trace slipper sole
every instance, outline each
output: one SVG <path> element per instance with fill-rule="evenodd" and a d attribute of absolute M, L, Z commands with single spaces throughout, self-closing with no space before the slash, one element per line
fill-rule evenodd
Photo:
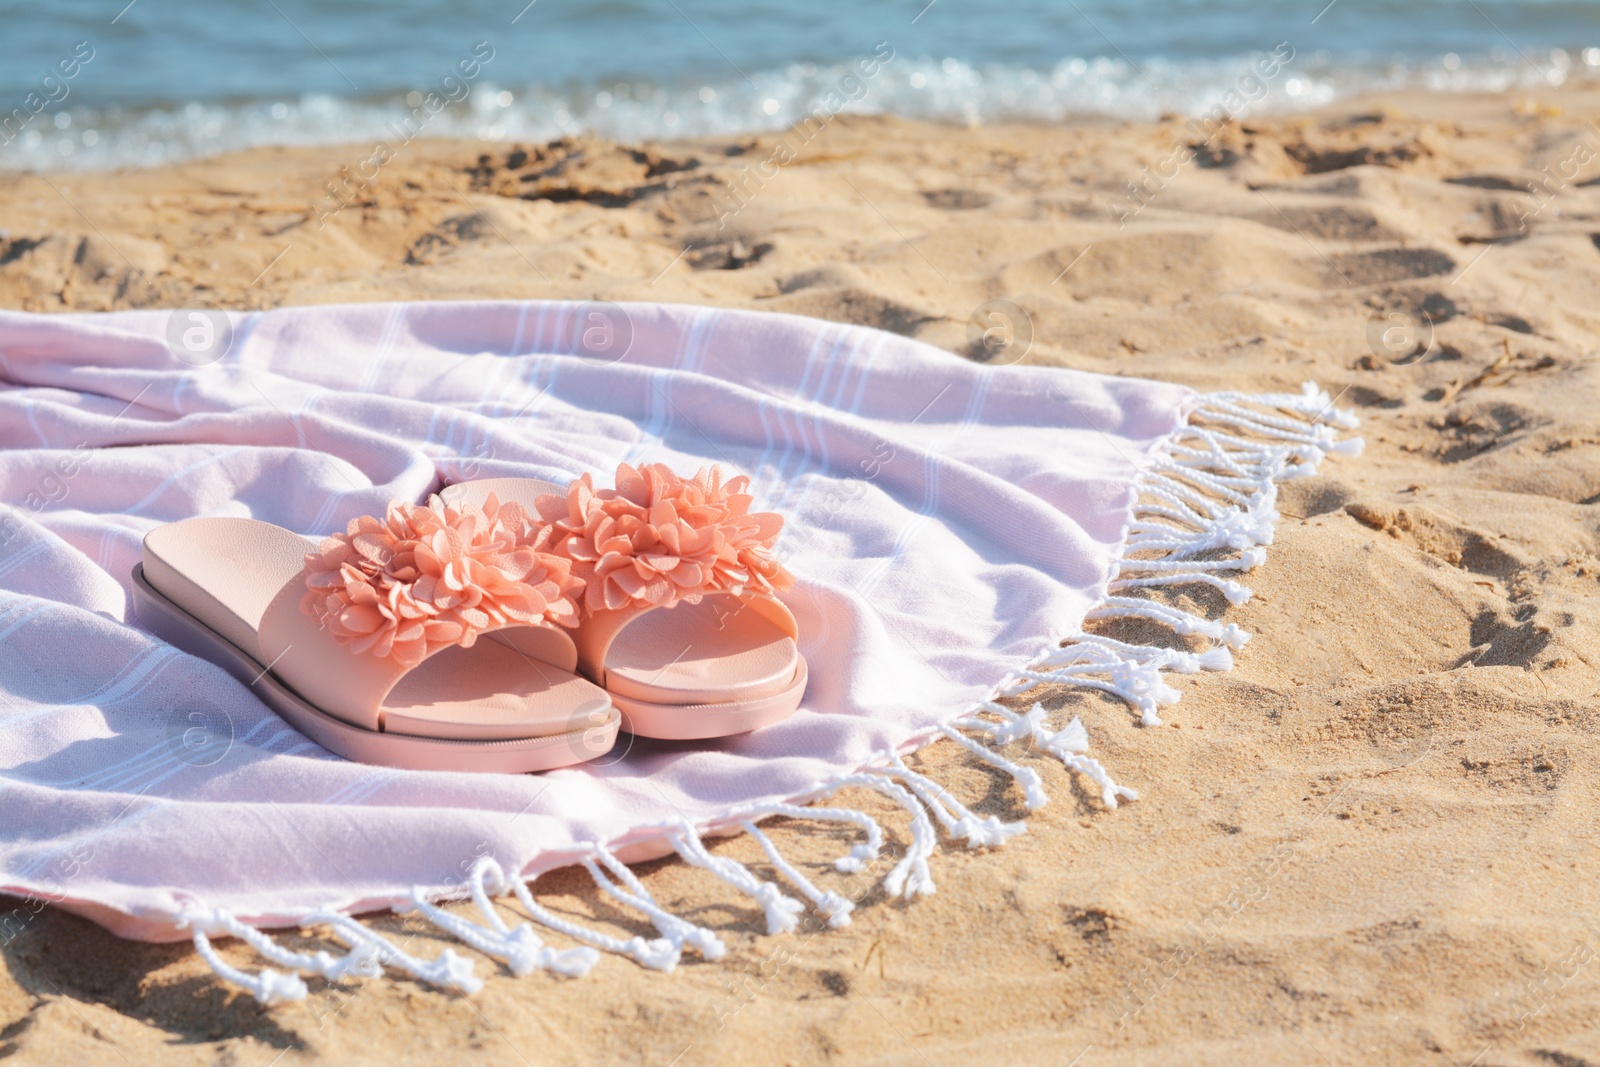
<path fill-rule="evenodd" d="M 366 730 L 324 713 L 303 700 L 245 652 L 193 618 L 149 584 L 140 565 L 132 573 L 133 603 L 140 624 L 175 647 L 222 667 L 298 731 L 328 750 L 353 761 L 403 769 L 507 773 L 528 773 L 581 764 L 605 754 L 613 747 L 623 718 L 615 704 L 583 712 L 583 726 L 561 733 L 509 740 L 479 741 L 430 738 Z"/>
<path fill-rule="evenodd" d="M 798 708 L 808 683 L 808 670 L 805 660 L 801 657 L 793 679 L 781 691 L 762 698 L 716 704 L 672 705 L 652 703 L 627 697 L 608 691 L 608 695 L 621 713 L 623 730 L 636 736 L 664 740 L 703 740 L 741 734 L 774 724 L 792 715 Z"/>

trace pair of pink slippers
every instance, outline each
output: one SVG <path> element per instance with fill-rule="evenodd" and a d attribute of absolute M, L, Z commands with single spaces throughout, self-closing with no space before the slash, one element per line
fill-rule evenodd
<path fill-rule="evenodd" d="M 620 466 L 614 489 L 596 489 L 587 474 L 566 488 L 528 479 L 491 479 L 454 484 L 422 506 L 395 501 L 383 517 L 363 517 L 319 544 L 264 521 L 200 517 L 161 526 L 147 534 L 132 580 L 137 617 L 154 634 L 231 672 L 301 732 L 336 754 L 361 762 L 416 769 L 525 773 L 582 763 L 611 751 L 620 730 L 651 739 L 706 739 L 742 733 L 779 721 L 796 711 L 808 680 L 794 616 L 775 595 L 794 581 L 771 553 L 783 521 L 777 514 L 749 512 L 748 478 L 724 479 L 716 467 L 685 480 L 663 465 Z"/>

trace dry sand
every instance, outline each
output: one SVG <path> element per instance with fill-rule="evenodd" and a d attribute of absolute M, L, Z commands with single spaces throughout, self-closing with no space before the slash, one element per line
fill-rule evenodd
<path fill-rule="evenodd" d="M 1144 799 L 1108 812 L 1047 758 L 1035 759 L 1055 799 L 1001 852 L 943 851 L 934 862 L 938 894 L 908 907 L 870 894 L 849 929 L 810 938 L 757 938 L 758 915 L 704 873 L 666 862 L 647 868 L 652 893 L 727 934 L 731 958 L 663 976 L 608 957 L 587 980 L 512 979 L 498 965 L 475 1000 L 389 979 L 266 1010 L 215 981 L 187 945 L 136 945 L 49 909 L 2 950 L 0 1054 L 20 1064 L 357 1063 L 731 1063 L 1344 1064 L 1600 1065 L 1600 859 L 1595 840 L 1600 427 L 1595 422 L 1600 265 L 1598 96 L 1571 91 L 1539 97 L 1404 97 L 1226 128 L 1187 165 L 1163 162 L 1192 137 L 1180 123 L 954 129 L 883 119 L 839 119 L 811 139 L 718 230 L 728 180 L 773 155 L 779 136 L 630 147 L 584 141 L 518 149 L 446 143 L 413 146 L 319 230 L 308 205 L 337 166 L 366 159 L 367 148 L 262 150 L 174 168 L 120 174 L 6 178 L 0 197 L 0 304 L 47 311 L 171 305 L 195 297 L 235 307 L 395 298 L 566 297 L 683 301 L 789 311 L 881 327 L 972 355 L 967 318 L 982 301 L 1006 297 L 1027 310 L 1035 336 L 1027 360 L 1220 388 L 1289 389 L 1314 376 L 1365 418 L 1368 452 L 1284 487 L 1279 538 L 1236 620 L 1257 634 L 1232 674 L 1175 679 L 1185 699 L 1153 730 L 1117 702 L 1073 691 L 1044 697 L 1085 717 L 1102 760 Z M 1017 792 L 942 748 L 920 759 L 983 812 L 1020 815 Z M 1432 346 L 1422 357 L 1381 345 L 1386 313 L 1432 316 Z M 544 886 L 556 905 L 638 930 L 565 873 Z M 1112 205 L 1146 164 L 1169 172 L 1122 227 Z M 821 860 L 838 842 L 803 825 L 778 831 L 791 855 Z M 414 923 L 374 920 L 429 955 L 441 948 Z M 719 846 L 760 868 L 752 842 Z"/>

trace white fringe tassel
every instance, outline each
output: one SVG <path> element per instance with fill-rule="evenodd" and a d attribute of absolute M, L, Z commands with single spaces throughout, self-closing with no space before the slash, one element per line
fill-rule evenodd
<path fill-rule="evenodd" d="M 546 946 L 527 922 L 520 923 L 515 929 L 507 927 L 490 900 L 491 895 L 503 895 L 510 890 L 503 870 L 492 857 L 481 857 L 468 877 L 471 897 L 486 922 L 481 926 L 429 903 L 421 888 L 413 888 L 410 904 L 396 906 L 394 910 L 401 914 L 416 912 L 438 927 L 485 955 L 504 961 L 514 976 L 522 977 L 539 970 L 547 970 L 570 977 L 585 976 L 598 960 L 599 952 L 587 946 L 561 951 Z"/>
<path fill-rule="evenodd" d="M 964 841 L 969 848 L 993 848 L 1002 846 L 1008 838 L 1026 832 L 1026 824 L 1019 822 L 1002 823 L 995 815 L 981 820 L 936 782 L 906 766 L 902 760 L 896 758 L 890 766 L 880 771 L 884 776 L 898 779 L 922 802 L 953 840 Z"/>
<path fill-rule="evenodd" d="M 726 953 L 725 944 L 710 930 L 679 918 L 658 905 L 635 875 L 611 853 L 602 847 L 596 846 L 596 857 L 627 889 L 610 882 L 594 859 L 586 858 L 581 861 L 599 887 L 617 900 L 642 912 L 650 918 L 664 938 L 680 954 L 685 945 L 693 947 L 707 960 L 721 959 Z"/>
<path fill-rule="evenodd" d="M 1063 684 L 1106 691 L 1138 709 L 1143 726 L 1160 726 L 1159 708 L 1177 703 L 1182 693 L 1162 681 L 1162 671 L 1227 670 L 1250 636 L 1234 624 L 1203 618 L 1160 601 L 1125 595 L 1128 591 L 1200 584 L 1218 590 L 1231 605 L 1246 603 L 1252 591 L 1226 574 L 1247 573 L 1262 563 L 1278 517 L 1276 482 L 1312 474 L 1327 454 L 1360 454 L 1361 438 L 1339 439 L 1336 430 L 1355 428 L 1357 419 L 1335 408 L 1329 395 L 1308 381 L 1299 394 L 1212 394 L 1201 398 L 1187 425 L 1173 435 L 1164 453 L 1136 481 L 1133 517 L 1125 536 L 1126 551 L 1108 585 L 1108 594 L 1086 615 L 1087 620 L 1140 619 L 1165 625 L 1180 637 L 1197 636 L 1212 643 L 1199 652 L 1133 644 L 1081 631 L 1068 636 L 1061 647 L 1047 650 L 1000 688 L 1001 695 L 1017 696 L 1039 684 Z M 1096 777 L 1102 770 L 1083 757 L 1083 773 Z M 1220 558 L 1196 558 L 1205 553 L 1226 553 Z"/>
<path fill-rule="evenodd" d="M 674 969 L 681 955 L 681 947 L 664 938 L 648 940 L 638 936 L 622 939 L 593 930 L 559 916 L 538 904 L 531 894 L 531 881 L 525 882 L 519 879 L 510 879 L 511 888 L 529 916 L 543 925 L 600 950 L 628 957 L 646 968 L 668 972 Z"/>
<path fill-rule="evenodd" d="M 678 831 L 670 840 L 678 854 L 691 865 L 706 869 L 728 884 L 752 897 L 764 910 L 768 934 L 785 933 L 795 929 L 805 908 L 800 902 L 783 894 L 775 883 L 760 880 L 744 866 L 731 858 L 714 855 L 707 850 L 699 834 L 688 821 L 684 819 Z"/>
<path fill-rule="evenodd" d="M 894 801 L 910 815 L 910 842 L 906 853 L 884 878 L 883 885 L 888 895 L 908 898 L 935 893 L 935 887 L 927 861 L 937 846 L 937 835 L 924 804 L 913 794 L 889 778 L 877 773 L 863 772 L 836 778 L 819 793 L 819 797 L 832 796 L 842 789 L 854 786 L 873 790 Z"/>
<path fill-rule="evenodd" d="M 999 746 L 1027 736 L 1039 747 L 1060 759 L 1067 768 L 1088 778 L 1100 789 L 1101 801 L 1114 810 L 1118 805 L 1118 798 L 1136 800 L 1139 794 L 1133 789 L 1117 785 L 1098 761 L 1086 755 L 1089 748 L 1087 730 L 1076 716 L 1062 731 L 1053 732 L 1045 726 L 1046 710 L 1037 702 L 1027 714 L 1019 714 L 999 704 L 986 701 L 973 715 L 957 720 L 953 725 L 985 732 L 993 745 Z M 1000 725 L 978 718 L 980 714 L 994 715 L 1002 720 Z"/>
<path fill-rule="evenodd" d="M 753 821 L 744 820 L 739 824 L 743 830 L 759 843 L 775 867 L 809 899 L 816 905 L 817 909 L 828 917 L 829 925 L 836 928 L 849 925 L 853 903 L 835 891 L 822 892 L 783 856 L 772 841 Z"/>
<path fill-rule="evenodd" d="M 1159 708 L 1177 703 L 1181 695 L 1161 674 L 1228 670 L 1251 636 L 1232 623 L 1206 618 L 1133 592 L 1183 585 L 1211 587 L 1233 605 L 1247 601 L 1251 591 L 1229 575 L 1248 573 L 1263 562 L 1277 519 L 1276 482 L 1311 474 L 1328 454 L 1360 454 L 1360 438 L 1340 440 L 1336 431 L 1358 425 L 1311 382 L 1298 394 L 1213 394 L 1200 398 L 1189 419 L 1135 483 L 1136 502 L 1125 535 L 1125 554 L 1087 620 L 1140 619 L 1209 643 L 1198 651 L 1129 642 L 1081 631 L 1044 652 L 997 687 L 996 697 L 1016 697 L 1040 684 L 1062 684 L 1106 692 L 1136 707 L 1144 725 L 1160 725 Z M 418 888 L 395 911 L 415 914 L 521 977 L 541 970 L 575 978 L 588 973 L 604 950 L 649 968 L 671 972 L 689 947 L 710 961 L 724 957 L 728 948 L 714 932 L 668 911 L 609 849 L 596 844 L 578 860 L 603 894 L 649 918 L 660 937 L 615 937 L 561 917 L 534 900 L 531 878 L 511 877 L 489 856 L 475 863 L 464 889 L 483 919 L 480 924 L 428 901 L 439 893 Z M 218 976 L 245 989 L 264 1005 L 306 997 L 305 973 L 331 981 L 376 976 L 393 966 L 428 984 L 473 993 L 482 987 L 471 962 L 446 949 L 430 962 L 410 955 L 350 917 L 323 910 L 306 915 L 301 926 L 327 926 L 348 952 L 292 952 L 224 910 L 190 906 L 178 924 L 191 930 L 196 950 Z M 774 816 L 853 827 L 864 837 L 832 865 L 840 872 L 859 874 L 880 858 L 886 835 L 876 819 L 854 808 L 775 802 L 737 806 L 702 828 L 681 820 L 662 834 L 681 857 L 748 895 L 762 910 L 769 935 L 795 930 L 807 906 L 732 858 L 711 853 L 701 836 L 706 830 L 739 827 L 761 847 L 773 869 L 835 927 L 848 926 L 854 903 L 835 890 L 824 890 L 785 857 L 757 821 Z M 860 770 L 822 783 L 804 798 L 814 804 L 851 788 L 871 789 L 909 814 L 908 848 L 881 881 L 889 896 L 909 898 L 935 892 L 928 862 L 938 844 L 938 827 L 970 848 L 996 848 L 1026 829 L 1025 823 L 980 817 L 932 779 L 892 755 Z M 990 699 L 937 731 L 977 760 L 1011 776 L 1030 811 L 1048 803 L 1039 773 L 998 751 L 1021 741 L 1051 755 L 1093 784 L 1108 809 L 1138 794 L 1117 784 L 1089 753 L 1088 734 L 1078 717 L 1056 731 L 1041 703 L 1022 713 Z M 252 974 L 223 961 L 209 939 L 221 935 L 237 937 L 287 973 L 269 967 Z M 492 898 L 513 894 L 530 920 L 508 927 Z M 543 944 L 533 922 L 583 944 L 560 950 Z"/>
<path fill-rule="evenodd" d="M 224 910 L 192 907 L 180 915 L 179 928 L 190 928 L 197 952 L 219 976 L 246 989 L 263 1005 L 305 998 L 308 989 L 298 974 L 286 974 L 267 968 L 253 975 L 228 965 L 213 948 L 209 937 L 221 933 L 240 938 L 268 960 L 290 969 L 337 982 L 349 977 L 376 978 L 389 966 L 398 967 L 424 983 L 472 994 L 481 989 L 482 981 L 473 974 L 474 964 L 448 948 L 432 961 L 424 961 L 408 954 L 351 917 L 322 909 L 308 914 L 301 920 L 301 927 L 331 926 L 335 937 L 351 950 L 339 957 L 322 950 L 311 953 L 288 951 L 267 935 Z"/>

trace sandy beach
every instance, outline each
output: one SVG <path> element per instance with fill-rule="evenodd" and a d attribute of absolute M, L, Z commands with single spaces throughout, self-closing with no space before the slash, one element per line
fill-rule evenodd
<path fill-rule="evenodd" d="M 747 899 L 679 861 L 650 864 L 641 873 L 656 898 L 724 934 L 730 957 L 661 975 L 609 957 L 585 980 L 513 976 L 487 959 L 476 999 L 397 979 L 313 989 L 308 1001 L 265 1009 L 214 978 L 190 946 L 131 943 L 49 908 L 0 949 L 0 1058 L 23 1064 L 566 1063 L 693 1064 L 1428 1064 L 1490 1067 L 1600 1064 L 1600 860 L 1594 826 L 1600 654 L 1600 432 L 1593 413 L 1600 390 L 1600 93 L 1575 88 L 1505 95 L 1398 95 L 1198 130 L 1190 121 L 959 128 L 845 114 L 785 133 L 625 146 L 591 138 L 522 145 L 419 140 L 380 162 L 370 146 L 266 148 L 176 166 L 123 172 L 8 175 L 0 187 L 0 306 L 53 313 L 201 304 L 242 309 L 346 301 L 543 297 L 686 302 L 799 313 L 907 334 L 967 357 L 990 359 L 971 318 L 989 300 L 1020 308 L 1006 359 L 1181 382 L 1199 389 L 1292 390 L 1314 378 L 1362 418 L 1367 451 L 1282 487 L 1283 521 L 1251 601 L 1228 616 L 1256 635 L 1230 674 L 1172 677 L 1185 696 L 1154 729 L 1118 701 L 1080 691 L 1039 693 L 1082 717 L 1107 768 L 1142 799 L 1110 812 L 1048 756 L 1031 758 L 1053 799 L 1003 851 L 943 848 L 932 865 L 938 894 L 909 906 L 869 892 L 847 930 L 768 939 Z M 942 744 L 914 759 L 983 814 L 1023 817 L 1017 790 Z M 569 870 L 541 880 L 542 900 L 613 930 L 645 932 Z M 780 824 L 775 835 L 790 857 L 821 863 L 838 838 Z M 426 957 L 447 946 L 410 918 L 370 920 Z M 757 845 L 733 838 L 717 848 L 765 871 Z M 1227 607 L 1204 589 L 1171 598 L 1205 614 Z M 904 819 L 861 798 L 904 841 Z M 255 955 L 228 942 L 225 957 L 256 968 Z"/>

